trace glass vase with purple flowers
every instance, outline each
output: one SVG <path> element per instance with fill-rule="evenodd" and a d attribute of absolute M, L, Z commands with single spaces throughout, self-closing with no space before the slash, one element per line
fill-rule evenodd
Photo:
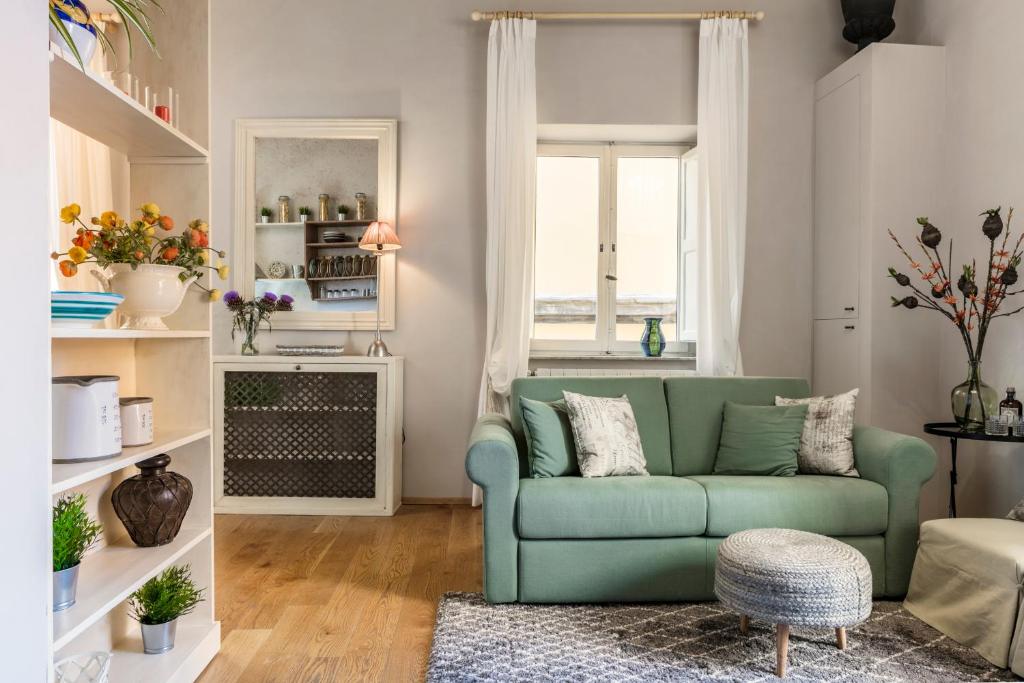
<path fill-rule="evenodd" d="M 278 296 L 271 292 L 266 292 L 260 297 L 250 300 L 244 300 L 237 291 L 231 290 L 224 295 L 224 303 L 233 314 L 232 340 L 238 332 L 244 335 L 240 354 L 248 356 L 254 356 L 260 354 L 256 342 L 261 323 L 266 323 L 269 330 L 272 313 L 280 311 L 293 311 L 293 298 L 287 295 Z"/>

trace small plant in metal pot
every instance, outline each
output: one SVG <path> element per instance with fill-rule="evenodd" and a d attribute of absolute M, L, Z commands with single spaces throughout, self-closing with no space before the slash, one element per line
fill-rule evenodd
<path fill-rule="evenodd" d="M 197 588 L 191 577 L 190 565 L 170 567 L 144 584 L 136 591 L 129 596 L 129 615 L 140 623 L 145 654 L 161 654 L 169 651 L 174 648 L 177 619 L 194 611 L 197 605 L 204 600 L 204 589 Z"/>
<path fill-rule="evenodd" d="M 260 218 L 262 223 L 269 223 L 273 214 L 271 209 L 267 207 L 262 207 L 260 211 Z"/>
<path fill-rule="evenodd" d="M 88 515 L 86 508 L 87 498 L 81 493 L 62 497 L 57 502 L 52 511 L 53 594 L 53 611 L 60 611 L 69 608 L 75 603 L 77 590 L 78 572 L 84 554 L 97 543 L 102 533 L 102 526 Z"/>
<path fill-rule="evenodd" d="M 301 206 L 298 211 L 301 222 L 307 222 L 312 214 L 312 208 L 305 206 Z"/>
<path fill-rule="evenodd" d="M 338 220 L 344 221 L 351 212 L 351 208 L 344 204 L 342 204 L 337 207 Z"/>

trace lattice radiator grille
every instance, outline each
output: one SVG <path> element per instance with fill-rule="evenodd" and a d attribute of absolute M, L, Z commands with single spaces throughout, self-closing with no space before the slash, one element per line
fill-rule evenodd
<path fill-rule="evenodd" d="M 364 372 L 278 372 L 230 371 L 225 373 L 223 450 L 224 462 L 224 495 L 231 496 L 307 497 L 328 498 L 374 498 L 377 440 L 377 374 Z"/>

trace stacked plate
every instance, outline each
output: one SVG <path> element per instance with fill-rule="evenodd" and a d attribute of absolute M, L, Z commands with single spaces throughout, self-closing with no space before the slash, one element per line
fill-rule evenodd
<path fill-rule="evenodd" d="M 94 292 L 70 291 L 52 291 L 51 296 L 51 323 L 54 327 L 91 328 L 109 316 L 125 298 L 119 294 Z"/>
<path fill-rule="evenodd" d="M 325 230 L 323 234 L 323 241 L 326 243 L 330 243 L 349 242 L 354 241 L 352 237 L 340 231 L 332 230 Z"/>

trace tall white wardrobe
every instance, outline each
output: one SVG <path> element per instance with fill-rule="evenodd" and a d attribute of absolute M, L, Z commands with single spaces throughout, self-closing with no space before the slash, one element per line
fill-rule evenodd
<path fill-rule="evenodd" d="M 941 151 L 945 96 L 945 64 L 943 47 L 877 43 L 866 48 L 817 82 L 815 96 L 814 278 L 813 307 L 813 387 L 815 395 L 840 393 L 859 386 L 857 422 L 920 436 L 922 424 L 948 415 L 948 388 L 938 386 L 938 343 L 945 321 L 932 311 L 892 308 L 889 297 L 910 294 L 887 276 L 888 265 L 912 275 L 887 233 L 890 227 L 909 248 L 919 233 L 916 217 L 936 214 L 940 207 Z"/>

